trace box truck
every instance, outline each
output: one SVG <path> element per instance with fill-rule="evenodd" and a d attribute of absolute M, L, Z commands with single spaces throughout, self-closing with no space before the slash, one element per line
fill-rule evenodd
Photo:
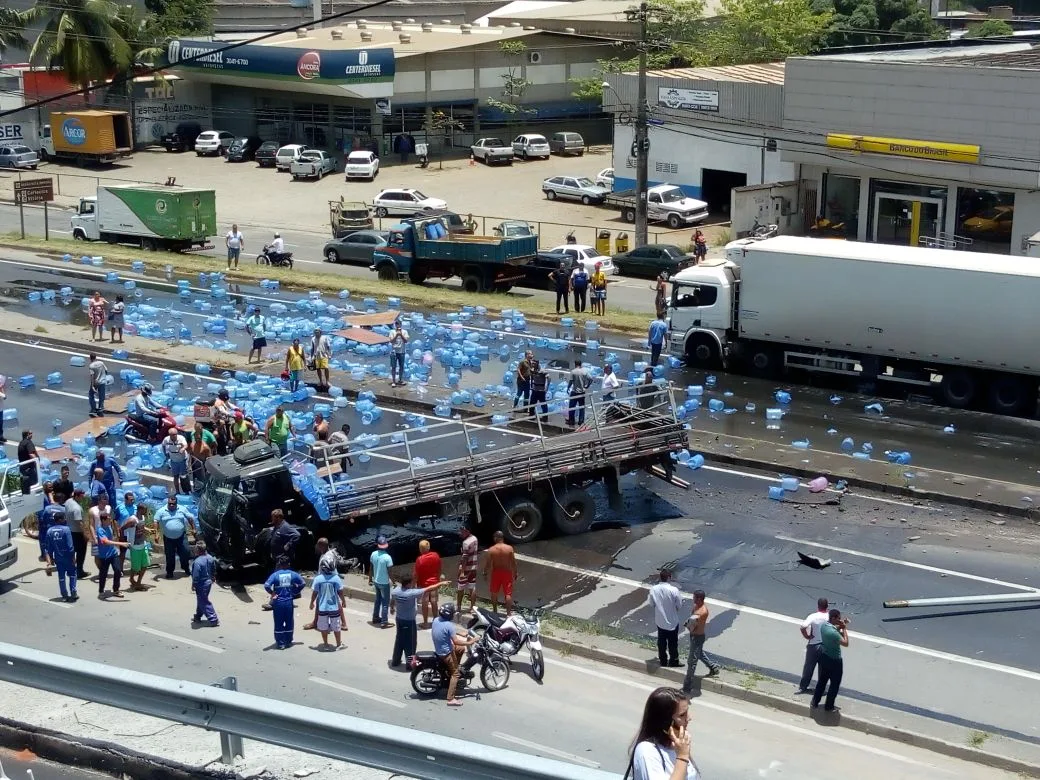
<path fill-rule="evenodd" d="M 132 128 L 129 113 L 122 111 L 85 110 L 66 112 L 53 112 L 50 117 L 51 136 L 48 143 L 44 143 L 41 148 L 41 157 L 45 160 L 52 158 L 72 161 L 79 165 L 108 165 L 132 154 L 133 148 Z"/>
<path fill-rule="evenodd" d="M 210 248 L 209 237 L 216 234 L 215 194 L 213 190 L 193 189 L 159 185 L 140 185 L 136 186 L 99 186 L 95 195 L 81 198 L 76 212 L 70 220 L 74 239 L 132 244 L 147 250 L 163 249 L 173 251 Z"/>
<path fill-rule="evenodd" d="M 775 376 L 792 369 L 910 385 L 931 390 L 949 407 L 983 407 L 1001 414 L 1031 414 L 1035 411 L 1040 373 L 1040 267 L 1013 256 L 785 236 L 763 240 L 742 239 L 727 245 L 724 258 L 680 271 L 672 279 L 670 349 L 694 366 L 706 367 L 721 365 L 757 376 Z"/>

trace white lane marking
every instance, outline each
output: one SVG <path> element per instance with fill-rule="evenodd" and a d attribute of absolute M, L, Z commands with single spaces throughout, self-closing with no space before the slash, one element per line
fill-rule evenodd
<path fill-rule="evenodd" d="M 831 735 L 825 731 L 807 728 L 742 711 L 708 701 L 701 697 L 691 703 L 691 710 L 708 709 L 761 724 L 806 736 L 814 740 L 822 740 L 838 745 L 859 750 L 888 759 L 894 760 L 913 765 L 941 771 L 948 774 L 956 774 L 954 771 L 909 757 L 854 741 Z M 646 692 L 654 691 L 656 687 L 595 670 L 562 662 L 550 657 L 547 660 L 551 665 Z"/>
<path fill-rule="evenodd" d="M 49 393 L 82 400 L 87 397 L 84 395 L 78 394 L 63 390 L 57 390 L 49 388 L 39 388 L 41 392 Z"/>
<path fill-rule="evenodd" d="M 354 688 L 326 679 L 310 676 L 308 680 L 314 683 L 327 686 L 366 699 L 397 708 L 407 708 L 405 703 L 362 690 Z"/>
<path fill-rule="evenodd" d="M 540 753 L 552 756 L 568 762 L 593 768 L 601 767 L 599 763 L 570 753 L 545 746 L 541 744 L 523 739 L 501 732 L 492 732 L 491 736 L 503 741 L 511 743 L 525 748 L 529 751 L 536 754 Z"/>
<path fill-rule="evenodd" d="M 776 535 L 776 539 L 793 543 L 815 547 L 864 558 L 950 576 L 1028 592 L 1038 592 L 1038 588 L 958 571 L 945 569 L 928 565 L 883 556 L 791 537 L 784 535 Z"/>
<path fill-rule="evenodd" d="M 165 632 L 143 625 L 136 628 L 143 632 L 178 643 L 183 644 L 213 653 L 218 654 L 225 653 L 224 649 L 173 634 Z"/>
<path fill-rule="evenodd" d="M 14 590 L 13 592 L 49 605 L 61 608 L 70 608 L 72 605 L 60 602 L 54 602 L 50 598 L 27 591 L 19 587 Z"/>
<path fill-rule="evenodd" d="M 909 644 L 882 637 L 850 631 L 849 635 L 862 641 L 936 659 L 948 661 L 1034 681 L 1040 682 L 1040 673 L 1023 669 Z M 647 584 L 631 579 L 585 569 L 563 563 L 539 559 L 522 553 L 514 553 L 517 560 L 531 563 L 579 575 L 602 580 L 634 588 L 650 588 Z M 793 625 L 801 625 L 803 619 L 744 605 L 708 598 L 706 602 L 720 609 L 730 610 Z M 692 593 L 683 592 L 683 597 L 692 601 Z"/>

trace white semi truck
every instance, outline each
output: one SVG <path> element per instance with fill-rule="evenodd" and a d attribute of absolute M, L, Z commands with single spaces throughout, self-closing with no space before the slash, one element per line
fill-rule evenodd
<path fill-rule="evenodd" d="M 940 401 L 954 408 L 981 407 L 1000 414 L 1030 415 L 1035 412 L 1040 370 L 1040 268 L 1021 257 L 787 236 L 758 241 L 746 239 L 728 244 L 725 258 L 685 269 L 672 277 L 670 348 L 698 367 L 720 366 L 765 378 L 796 370 L 907 384 L 936 391 Z"/>

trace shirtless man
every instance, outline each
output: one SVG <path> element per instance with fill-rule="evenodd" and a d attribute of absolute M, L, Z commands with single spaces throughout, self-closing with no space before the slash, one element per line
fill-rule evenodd
<path fill-rule="evenodd" d="M 484 579 L 488 580 L 490 574 L 490 590 L 492 601 L 493 612 L 497 613 L 499 592 L 504 594 L 504 602 L 507 614 L 511 614 L 513 605 L 513 586 L 517 572 L 517 566 L 513 548 L 504 542 L 504 534 L 500 531 L 496 531 L 494 535 L 494 544 L 488 549 L 483 568 Z"/>
<path fill-rule="evenodd" d="M 705 603 L 706 594 L 701 590 L 696 590 L 693 594 L 694 602 L 693 611 L 687 622 L 690 634 L 690 649 L 687 664 L 687 669 L 682 689 L 685 694 L 689 695 L 692 691 L 695 670 L 699 659 L 703 660 L 709 668 L 709 676 L 716 676 L 720 670 L 720 666 L 704 652 L 705 630 L 709 615 L 709 611 Z"/>

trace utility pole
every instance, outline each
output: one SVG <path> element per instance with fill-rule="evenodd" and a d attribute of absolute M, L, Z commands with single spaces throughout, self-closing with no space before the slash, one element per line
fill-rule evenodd
<path fill-rule="evenodd" d="M 648 168 L 649 146 L 647 94 L 647 65 L 648 53 L 651 43 L 648 39 L 648 24 L 653 11 L 649 3 L 643 1 L 637 9 L 632 9 L 625 13 L 631 21 L 639 21 L 638 62 L 638 74 L 637 105 L 633 146 L 632 151 L 636 161 L 636 204 L 635 227 L 635 246 L 640 247 L 648 244 L 647 208 Z"/>

